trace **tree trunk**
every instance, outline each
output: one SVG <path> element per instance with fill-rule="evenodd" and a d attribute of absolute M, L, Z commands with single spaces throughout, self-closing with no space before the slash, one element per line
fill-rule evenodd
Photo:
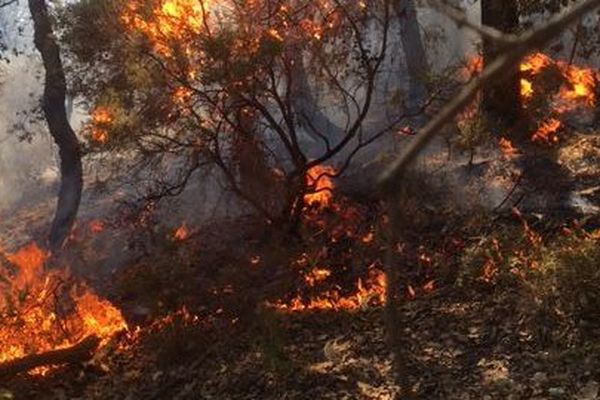
<path fill-rule="evenodd" d="M 299 51 L 292 55 L 293 65 L 291 74 L 292 84 L 291 90 L 292 94 L 292 106 L 297 119 L 298 124 L 303 128 L 310 137 L 318 143 L 325 145 L 325 139 L 329 142 L 332 147 L 340 141 L 345 135 L 345 131 L 330 120 L 328 116 L 323 112 L 323 108 L 312 93 L 301 52 Z M 312 149 L 305 152 L 310 155 Z M 320 154 L 323 152 L 319 151 L 314 154 Z"/>
<path fill-rule="evenodd" d="M 400 22 L 400 37 L 405 57 L 409 80 L 409 98 L 407 102 L 408 111 L 415 111 L 425 101 L 427 94 L 427 90 L 425 81 L 429 72 L 427 57 L 421 34 L 414 0 L 397 0 L 394 4 L 395 10 L 398 15 Z"/>
<path fill-rule="evenodd" d="M 34 42 L 36 47 L 41 54 L 45 71 L 45 82 L 42 106 L 50 132 L 59 149 L 61 177 L 61 182 L 56 211 L 51 228 L 49 239 L 50 250 L 54 251 L 59 250 L 70 233 L 71 229 L 76 217 L 80 202 L 83 183 L 82 173 L 81 154 L 78 140 L 68 121 L 65 104 L 66 90 L 66 80 L 60 56 L 60 51 L 53 32 L 45 0 L 29 0 L 29 7 L 34 25 Z"/>
<path fill-rule="evenodd" d="M 510 125 L 514 125 L 521 115 L 520 81 L 519 72 L 519 67 L 516 62 L 511 71 L 506 71 L 507 76 L 511 76 L 507 79 L 484 87 L 482 103 L 483 110 L 495 119 L 500 120 Z M 505 33 L 517 33 L 519 26 L 518 0 L 482 0 L 481 4 L 482 18 L 482 24 L 496 29 Z M 484 65 L 490 65 L 503 50 L 496 44 L 484 38 L 483 43 L 483 53 Z"/>

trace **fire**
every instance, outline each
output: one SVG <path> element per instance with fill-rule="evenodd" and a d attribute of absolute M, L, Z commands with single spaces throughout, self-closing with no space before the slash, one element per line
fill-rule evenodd
<path fill-rule="evenodd" d="M 523 59 L 519 67 L 522 76 L 521 81 L 521 95 L 526 105 L 535 96 L 534 79 L 549 68 L 556 68 L 564 81 L 554 99 L 554 111 L 561 113 L 569 111 L 578 106 L 593 107 L 597 103 L 596 88 L 600 79 L 600 73 L 593 69 L 570 64 L 562 60 L 555 60 L 540 52 L 536 52 Z M 461 74 L 467 79 L 481 72 L 483 65 L 483 59 L 480 55 L 469 59 L 461 70 Z"/>
<path fill-rule="evenodd" d="M 189 237 L 190 233 L 186 223 L 184 221 L 181 226 L 178 227 L 175 231 L 173 235 L 174 239 L 178 241 L 183 241 L 187 239 Z"/>
<path fill-rule="evenodd" d="M 521 93 L 526 103 L 536 94 L 533 85 L 533 79 L 549 68 L 556 68 L 564 81 L 558 92 L 553 99 L 553 108 L 555 112 L 562 113 L 570 111 L 580 106 L 585 107 L 594 107 L 597 101 L 596 96 L 596 89 L 600 75 L 598 72 L 593 69 L 570 64 L 561 60 L 554 60 L 540 52 L 531 55 L 524 59 L 520 66 L 520 71 L 524 76 L 521 81 Z"/>
<path fill-rule="evenodd" d="M 315 286 L 318 283 L 323 281 L 328 278 L 331 274 L 331 271 L 327 269 L 315 268 L 314 269 L 310 271 L 307 275 L 305 275 L 304 279 L 307 285 L 311 287 Z"/>
<path fill-rule="evenodd" d="M 100 220 L 95 219 L 95 220 L 90 221 L 89 225 L 89 229 L 90 233 L 95 234 L 101 233 L 105 230 L 105 226 L 103 222 Z"/>
<path fill-rule="evenodd" d="M 336 173 L 335 169 L 329 166 L 318 165 L 308 170 L 306 177 L 306 182 L 308 189 L 311 193 L 306 194 L 304 197 L 305 204 L 309 206 L 315 206 L 321 209 L 326 208 L 331 205 L 333 198 L 333 190 L 335 187 L 332 178 Z"/>
<path fill-rule="evenodd" d="M 169 58 L 173 56 L 174 46 L 181 45 L 185 54 L 191 54 L 192 50 L 190 39 L 202 31 L 208 15 L 209 1 L 205 0 L 159 0 L 149 15 L 140 10 L 140 5 L 136 2 L 129 2 L 121 16 L 121 22 L 133 33 L 140 34 L 150 42 L 154 51 L 160 55 Z"/>
<path fill-rule="evenodd" d="M 103 144 L 107 142 L 109 137 L 107 128 L 114 122 L 114 117 L 112 113 L 108 107 L 102 106 L 97 106 L 92 112 L 90 116 L 91 122 L 91 136 L 92 140 L 98 143 Z"/>
<path fill-rule="evenodd" d="M 509 159 L 513 157 L 517 154 L 518 150 L 516 149 L 511 141 L 507 139 L 502 137 L 500 139 L 498 144 L 501 151 L 503 155 L 506 159 Z"/>
<path fill-rule="evenodd" d="M 12 265 L 0 265 L 0 287 L 4 296 L 0 299 L 0 318 L 3 322 L 0 326 L 0 363 L 28 355 L 71 346 L 91 335 L 98 336 L 104 345 L 117 333 L 127 329 L 127 325 L 120 311 L 107 301 L 100 298 L 86 285 L 75 281 L 66 269 L 57 269 L 45 270 L 44 266 L 48 259 L 48 254 L 34 244 L 31 244 L 6 257 Z M 47 369 L 34 371 L 43 374 Z"/>
<path fill-rule="evenodd" d="M 314 298 L 304 299 L 299 295 L 286 303 L 279 301 L 270 305 L 281 311 L 296 312 L 314 310 L 356 310 L 370 304 L 380 305 L 385 303 L 385 299 L 386 285 L 385 274 L 379 269 L 372 266 L 369 269 L 369 275 L 365 283 L 360 277 L 356 283 L 356 290 L 351 294 L 347 296 L 343 296 L 338 290 L 329 290 Z M 322 280 L 327 278 L 330 274 L 324 274 L 326 275 Z M 314 272 L 313 270 L 307 276 Z"/>
<path fill-rule="evenodd" d="M 536 142 L 540 142 L 550 144 L 558 142 L 558 130 L 562 127 L 562 123 L 558 119 L 552 118 L 551 120 L 545 121 L 539 126 L 538 130 L 534 133 L 532 137 L 532 141 Z"/>
<path fill-rule="evenodd" d="M 596 96 L 596 88 L 600 75 L 589 68 L 584 68 L 573 65 L 568 65 L 564 63 L 558 63 L 559 66 L 567 83 L 568 84 L 562 86 L 559 93 L 559 98 L 567 102 L 571 102 L 580 103 L 588 107 L 594 107 L 597 101 Z"/>

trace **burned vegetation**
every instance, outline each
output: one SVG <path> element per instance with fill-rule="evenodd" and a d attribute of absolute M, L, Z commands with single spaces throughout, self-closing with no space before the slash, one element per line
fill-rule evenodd
<path fill-rule="evenodd" d="M 600 397 L 600 352 L 596 339 L 600 331 L 600 167 L 600 0 L 546 1 L 142 0 L 88 0 L 61 4 L 33 0 L 0 4 L 0 132 L 0 399 L 595 399 Z"/>

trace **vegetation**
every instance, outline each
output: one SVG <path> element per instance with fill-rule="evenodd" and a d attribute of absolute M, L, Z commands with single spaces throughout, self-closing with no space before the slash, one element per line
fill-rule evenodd
<path fill-rule="evenodd" d="M 402 399 L 596 399 L 600 394 L 599 361 L 600 218 L 600 148 L 598 30 L 600 0 L 562 1 L 480 1 L 481 22 L 445 2 L 310 0 L 88 0 L 51 5 L 43 0 L 29 0 L 27 6 L 32 22 L 31 58 L 44 73 L 38 109 L 27 110 L 32 125 L 49 132 L 57 148 L 57 176 L 50 184 L 22 182 L 27 194 L 19 206 L 0 211 L 0 399 L 33 398 Z M 8 51 L 13 45 L 0 34 L 0 56 L 11 62 L 26 56 Z M 6 12 L 19 4 L 0 1 L 0 25 Z M 19 138 L 37 139 L 15 125 Z M 471 41 L 459 27 L 475 34 Z"/>

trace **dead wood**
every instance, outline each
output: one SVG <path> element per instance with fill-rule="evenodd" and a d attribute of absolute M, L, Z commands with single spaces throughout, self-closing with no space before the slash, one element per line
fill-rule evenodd
<path fill-rule="evenodd" d="M 16 375 L 40 367 L 58 365 L 79 363 L 91 359 L 95 351 L 98 347 L 100 343 L 100 339 L 96 336 L 91 335 L 87 337 L 80 342 L 70 347 L 58 350 L 53 350 L 38 354 L 29 355 L 22 358 L 13 360 L 0 364 L 0 378 L 4 378 Z"/>

